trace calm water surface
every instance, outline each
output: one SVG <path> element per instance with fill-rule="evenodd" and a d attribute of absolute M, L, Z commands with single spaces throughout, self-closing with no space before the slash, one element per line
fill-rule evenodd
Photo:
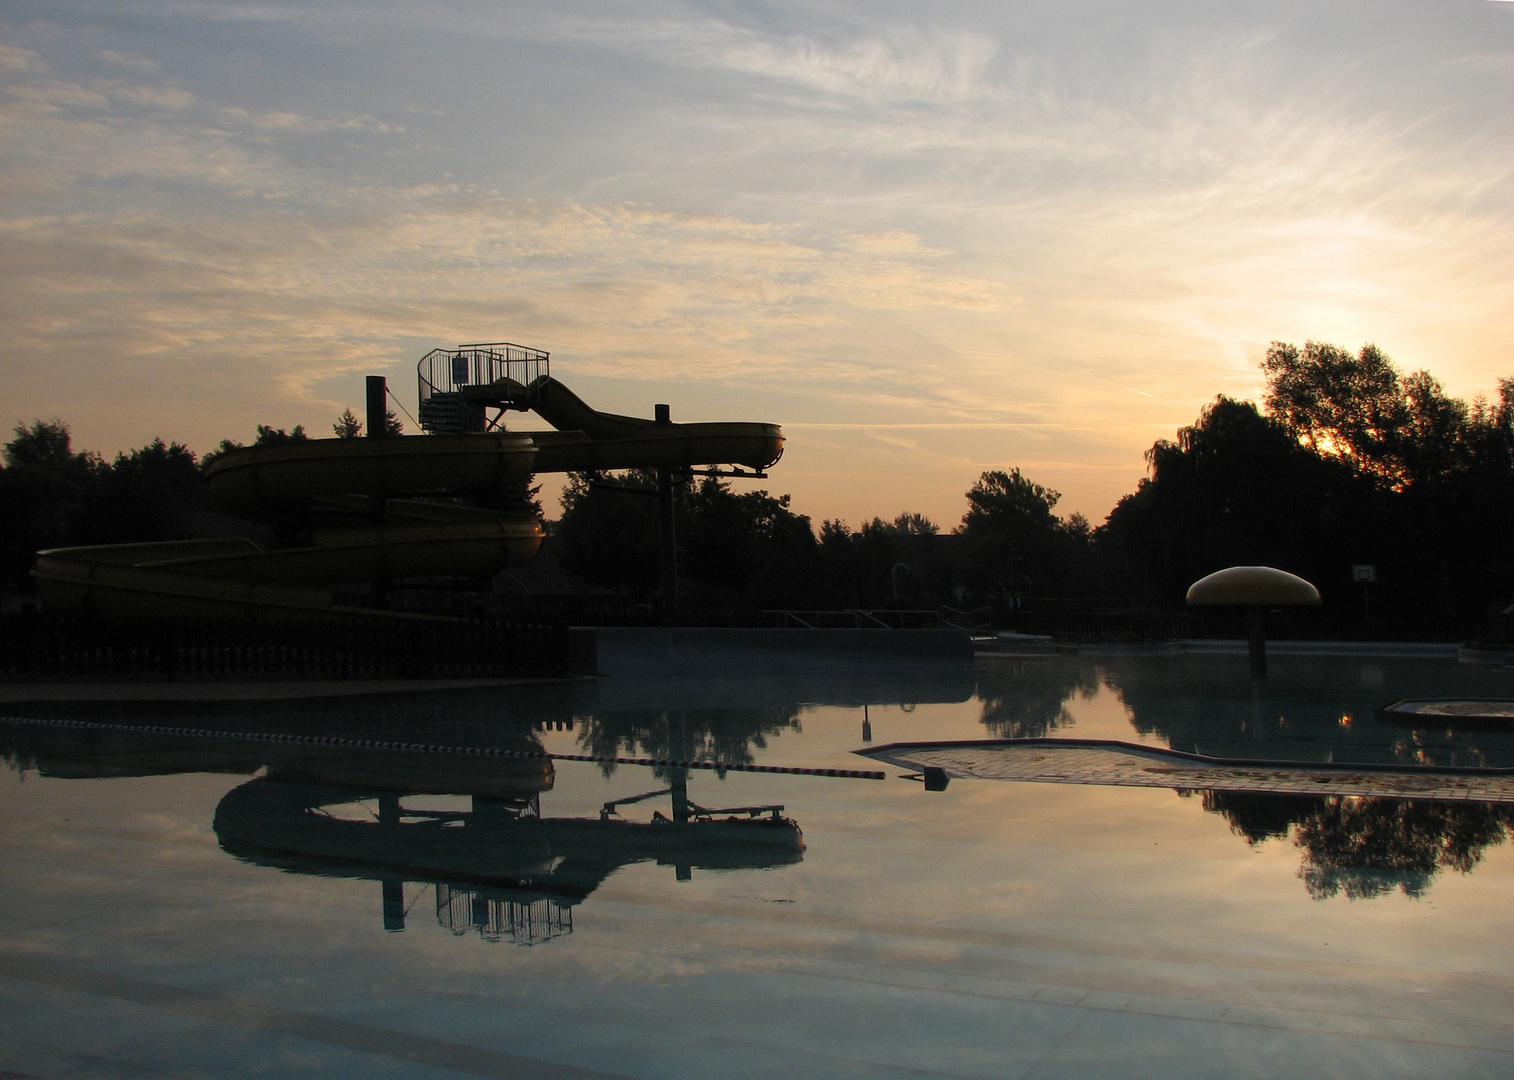
<path fill-rule="evenodd" d="M 7 910 L 0 938 L 0 1074 L 42 1076 L 1297 1076 L 1508 1076 L 1514 1073 L 1511 812 L 1484 806 L 966 781 L 929 793 L 920 783 L 792 776 L 390 752 L 59 726 L 0 725 L 0 874 Z M 1419 728 L 1379 721 L 1375 709 L 1403 697 L 1514 697 L 1514 672 L 1423 660 L 1273 657 L 1273 679 L 1254 688 L 1242 657 L 1028 658 L 991 673 L 948 671 L 783 679 L 547 683 L 471 691 L 279 702 L 6 704 L 9 715 L 234 732 L 305 733 L 550 752 L 871 769 L 853 750 L 895 741 L 1053 735 L 1121 739 L 1222 756 L 1514 766 L 1514 735 L 1496 728 Z"/>

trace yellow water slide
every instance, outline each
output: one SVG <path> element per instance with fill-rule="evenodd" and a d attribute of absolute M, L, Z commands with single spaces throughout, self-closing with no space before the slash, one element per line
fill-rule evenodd
<path fill-rule="evenodd" d="M 504 346 L 465 346 L 487 378 L 427 382 L 423 359 L 421 420 L 432 435 L 298 441 L 236 449 L 218 456 L 204 471 L 211 497 L 220 509 L 248 521 L 281 524 L 299 540 L 268 548 L 246 537 L 50 549 L 39 553 L 32 574 L 47 612 L 110 617 L 275 618 L 359 615 L 422 620 L 424 616 L 342 605 L 332 591 L 339 586 L 446 576 L 484 578 L 532 560 L 541 546 L 543 524 L 533 516 L 472 507 L 466 501 L 519 486 L 534 473 L 634 468 L 686 469 L 738 464 L 759 472 L 779 459 L 784 441 L 778 425 L 755 423 L 669 423 L 597 412 L 545 372 L 546 353 L 535 354 L 529 380 L 513 379 L 507 362 L 489 362 Z M 549 432 L 498 431 L 505 410 L 530 408 L 558 430 Z M 464 351 L 437 350 L 449 360 Z M 499 410 L 490 424 L 483 409 Z"/>

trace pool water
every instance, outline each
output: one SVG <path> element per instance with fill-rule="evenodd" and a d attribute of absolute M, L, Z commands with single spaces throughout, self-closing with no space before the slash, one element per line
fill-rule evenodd
<path fill-rule="evenodd" d="M 1514 766 L 1514 734 L 1495 725 L 1413 727 L 1375 712 L 1398 698 L 1514 697 L 1514 672 L 1424 659 L 1274 657 L 1269 681 L 1252 684 L 1243 657 L 1030 657 L 993 669 L 820 675 L 805 679 L 586 680 L 366 697 L 147 702 L 11 701 L 0 713 L 95 726 L 1 724 L 0 865 L 7 911 L 0 935 L 0 1076 L 960 1076 L 964 1077 L 1514 1075 L 1514 975 L 1510 971 L 1514 810 L 1498 806 L 961 780 L 935 792 L 889 768 L 880 780 L 349 748 L 243 738 L 264 733 L 394 739 L 451 747 L 857 770 L 879 767 L 853 751 L 890 742 L 1047 736 L 1125 740 L 1218 756 L 1317 761 Z M 221 732 L 217 737 L 120 730 L 130 724 Z"/>

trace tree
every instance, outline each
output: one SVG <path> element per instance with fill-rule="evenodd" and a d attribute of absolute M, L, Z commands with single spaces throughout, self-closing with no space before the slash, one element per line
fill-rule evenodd
<path fill-rule="evenodd" d="M 969 507 L 962 523 L 964 530 L 989 530 L 1002 533 L 1011 532 L 1029 533 L 1054 527 L 1057 520 L 1052 511 L 1061 497 L 1060 493 L 1036 483 L 1023 476 L 1017 467 L 1007 473 L 1002 471 L 985 471 L 966 495 Z"/>
<path fill-rule="evenodd" d="M 808 518 L 790 512 L 788 495 L 774 496 L 763 490 L 737 493 L 715 478 L 705 478 L 698 486 L 680 485 L 675 491 L 681 591 L 694 603 L 723 610 L 807 603 L 814 581 L 820 576 L 817 546 Z M 660 587 L 660 541 L 656 473 L 651 470 L 634 470 L 620 474 L 570 473 L 562 495 L 563 512 L 554 534 L 562 545 L 560 561 L 564 568 L 590 581 L 629 596 L 650 599 Z"/>
<path fill-rule="evenodd" d="M 1443 482 L 1469 465 L 1469 426 L 1472 414 L 1465 402 L 1447 395 L 1442 384 L 1424 369 L 1401 376 L 1387 355 L 1370 343 L 1354 355 L 1339 347 L 1309 340 L 1302 351 L 1287 343 L 1273 342 L 1261 366 L 1267 379 L 1266 410 L 1296 438 L 1319 455 L 1343 460 L 1358 472 L 1396 490 Z"/>
<path fill-rule="evenodd" d="M 692 593 L 706 604 L 725 609 L 774 606 L 802 606 L 810 603 L 809 590 L 818 565 L 816 541 L 808 517 L 791 513 L 789 495 L 773 496 L 761 489 L 737 493 L 728 484 L 714 478 L 707 478 L 685 493 L 679 508 L 678 534 L 682 574 Z"/>
<path fill-rule="evenodd" d="M 1372 516 L 1359 521 L 1360 531 L 1378 536 L 1392 566 L 1392 576 L 1378 591 L 1398 591 L 1401 609 L 1438 613 L 1445 619 L 1507 604 L 1514 595 L 1514 556 L 1507 539 L 1514 527 L 1514 382 L 1501 380 L 1497 406 L 1479 398 L 1472 405 L 1451 396 L 1427 370 L 1402 375 L 1375 345 L 1366 345 L 1354 356 L 1344 349 L 1311 341 L 1302 349 L 1275 341 L 1262 365 L 1268 381 L 1267 409 L 1300 443 L 1325 458 L 1340 461 L 1384 492 Z"/>
<path fill-rule="evenodd" d="M 78 462 L 71 448 L 71 435 L 68 427 L 56 417 L 48 421 L 36 419 L 30 425 L 20 424 L 15 427 L 13 439 L 5 445 L 4 454 L 7 466 L 14 468 L 38 468 L 62 471 L 74 467 Z"/>
<path fill-rule="evenodd" d="M 363 424 L 348 407 L 342 413 L 333 425 L 333 434 L 340 439 L 347 439 L 359 437 L 363 432 Z"/>
<path fill-rule="evenodd" d="M 5 447 L 6 468 L 0 471 L 0 518 L 7 526 L 0 534 L 0 577 L 13 586 L 23 586 L 36 552 L 51 547 L 174 539 L 188 536 L 183 512 L 205 508 L 208 502 L 194 454 L 182 445 L 157 439 L 141 448 L 119 455 L 108 465 L 95 452 L 73 452 L 68 426 L 57 420 L 17 426 L 14 437 Z"/>
<path fill-rule="evenodd" d="M 987 470 L 966 494 L 969 506 L 959 531 L 968 541 L 968 562 L 975 586 L 991 595 L 1023 595 L 1034 591 L 1044 596 L 1078 588 L 1087 577 L 1083 572 L 1088 536 L 1087 521 L 1078 516 L 1064 523 L 1053 512 L 1061 493 L 1029 480 L 1016 468 L 1007 471 Z"/>
<path fill-rule="evenodd" d="M 15 426 L 13 439 L 4 446 L 5 469 L 0 470 L 0 543 L 0 573 L 12 587 L 26 584 L 28 571 L 37 550 L 88 542 L 92 539 L 88 529 L 89 512 L 102 470 L 107 469 L 96 454 L 73 452 L 69 428 L 57 418 Z"/>
<path fill-rule="evenodd" d="M 651 496 L 656 490 L 657 478 L 651 470 L 635 470 L 617 475 L 598 472 L 570 472 L 560 498 L 562 510 L 554 535 L 560 546 L 559 560 L 562 567 L 592 583 L 635 598 L 649 599 L 656 594 L 659 580 L 657 503 Z"/>
<path fill-rule="evenodd" d="M 259 446 L 308 441 L 309 437 L 302 425 L 296 425 L 292 430 L 276 429 L 270 426 L 259 424 L 256 428 L 256 437 L 253 444 Z"/>
<path fill-rule="evenodd" d="M 347 407 L 333 425 L 333 431 L 336 437 L 342 439 L 360 437 L 364 432 L 364 423 Z M 392 410 L 386 408 L 384 416 L 384 436 L 398 436 L 403 434 L 403 425 L 396 413 Z M 303 431 L 298 427 L 296 431 Z"/>
<path fill-rule="evenodd" d="M 156 438 L 152 442 L 129 453 L 118 454 L 110 469 L 101 473 L 98 494 L 91 507 L 92 533 L 96 539 L 105 541 L 140 542 L 183 538 L 187 533 L 182 513 L 209 508 L 209 501 L 196 457 L 185 445 Z"/>
<path fill-rule="evenodd" d="M 925 536 L 932 536 L 939 533 L 939 527 L 925 515 L 915 512 L 903 512 L 884 527 L 889 532 L 902 535 Z"/>
<path fill-rule="evenodd" d="M 1372 344 L 1364 345 L 1355 356 L 1343 348 L 1310 340 L 1301 351 L 1291 344 L 1273 341 L 1262 364 L 1268 387 L 1264 404 L 1269 414 L 1277 418 L 1286 429 L 1317 454 L 1345 459 L 1360 471 L 1386 477 L 1396 473 L 1395 447 L 1406 416 L 1397 372 L 1388 357 Z"/>
<path fill-rule="evenodd" d="M 1179 431 L 1175 440 L 1158 440 L 1145 455 L 1152 475 L 1118 503 L 1094 539 L 1108 578 L 1147 600 L 1178 605 L 1192 581 L 1229 565 L 1273 565 L 1318 582 L 1342 578 L 1350 562 L 1375 562 L 1374 535 L 1352 528 L 1370 508 L 1372 484 L 1358 480 L 1345 462 L 1323 457 L 1299 441 L 1280 421 L 1261 415 L 1254 404 L 1220 396 L 1204 409 L 1196 423 Z"/>

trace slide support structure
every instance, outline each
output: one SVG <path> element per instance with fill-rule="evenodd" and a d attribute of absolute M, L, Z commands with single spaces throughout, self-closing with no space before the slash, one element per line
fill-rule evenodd
<path fill-rule="evenodd" d="M 665 612 L 673 616 L 678 614 L 678 579 L 676 525 L 675 479 L 674 470 L 668 466 L 660 466 L 657 471 L 658 479 L 660 576 Z M 659 403 L 654 406 L 655 423 L 659 425 L 671 425 L 670 405 Z"/>
<path fill-rule="evenodd" d="M 387 411 L 387 381 L 385 376 L 368 375 L 366 379 L 366 437 L 378 439 L 387 435 L 386 415 Z M 383 525 L 387 518 L 387 496 L 382 493 L 375 493 L 369 496 L 369 521 L 375 525 Z M 371 582 L 374 604 L 382 610 L 388 607 L 389 583 L 383 573 L 375 574 Z"/>

